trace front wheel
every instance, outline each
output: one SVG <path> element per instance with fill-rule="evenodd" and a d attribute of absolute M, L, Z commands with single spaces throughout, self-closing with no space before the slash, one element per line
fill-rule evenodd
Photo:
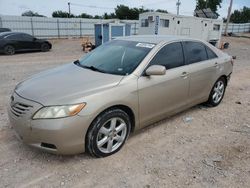
<path fill-rule="evenodd" d="M 129 117 L 127 113 L 120 109 L 111 109 L 106 111 L 100 115 L 93 121 L 87 134 L 86 145 L 88 150 L 90 154 L 96 157 L 105 157 L 113 154 L 117 152 L 121 149 L 125 142 L 130 132 L 131 126 L 130 118 Z"/>
<path fill-rule="evenodd" d="M 211 106 L 215 106 L 219 105 L 222 100 L 223 99 L 226 87 L 226 82 L 224 78 L 222 77 L 218 79 L 214 85 L 210 93 L 209 100 L 208 99 L 207 104 Z"/>
<path fill-rule="evenodd" d="M 41 50 L 42 52 L 46 52 L 50 50 L 50 48 L 49 44 L 45 43 L 44 42 L 41 46 Z"/>

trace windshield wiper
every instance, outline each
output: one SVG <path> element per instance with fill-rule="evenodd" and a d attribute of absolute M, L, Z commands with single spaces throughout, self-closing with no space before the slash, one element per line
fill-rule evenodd
<path fill-rule="evenodd" d="M 89 66 L 81 65 L 82 67 L 88 69 L 99 72 L 103 73 L 107 73 L 106 72 L 97 68 L 93 66 Z"/>
<path fill-rule="evenodd" d="M 103 73 L 107 73 L 106 72 L 97 68 L 93 66 L 87 66 L 80 64 L 80 61 L 79 60 L 75 60 L 74 63 L 75 64 L 81 67 L 95 71 Z"/>
<path fill-rule="evenodd" d="M 75 60 L 73 63 L 79 66 L 81 66 L 80 63 L 80 61 L 79 60 Z"/>

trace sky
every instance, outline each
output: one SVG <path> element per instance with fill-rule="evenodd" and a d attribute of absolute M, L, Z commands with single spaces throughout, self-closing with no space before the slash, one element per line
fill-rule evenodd
<path fill-rule="evenodd" d="M 164 9 L 172 13 L 176 14 L 176 0 L 90 0 L 29 0 L 0 0 L 0 15 L 20 15 L 27 10 L 31 10 L 39 13 L 48 17 L 51 17 L 52 12 L 56 10 L 68 11 L 68 2 L 72 3 L 71 4 L 71 13 L 77 15 L 83 13 L 94 15 L 102 15 L 106 12 L 109 13 L 114 12 L 114 8 L 121 3 L 130 7 L 136 7 L 138 8 L 142 6 L 149 9 Z M 180 0 L 181 3 L 180 8 L 180 15 L 192 15 L 196 4 L 196 0 Z M 233 0 L 233 10 L 240 9 L 244 6 L 250 7 L 250 0 Z M 222 6 L 219 10 L 220 17 L 226 17 L 229 4 L 230 0 L 222 0 Z"/>

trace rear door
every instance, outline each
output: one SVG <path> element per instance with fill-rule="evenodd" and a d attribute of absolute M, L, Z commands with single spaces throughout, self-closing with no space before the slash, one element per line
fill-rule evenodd
<path fill-rule="evenodd" d="M 24 46 L 23 45 L 22 41 L 21 34 L 17 33 L 19 34 L 14 33 L 9 35 L 8 35 L 4 37 L 4 41 L 5 39 L 9 45 L 10 44 L 14 46 L 16 50 L 22 50 Z"/>
<path fill-rule="evenodd" d="M 216 54 L 204 44 L 200 42 L 192 41 L 187 41 L 183 42 L 186 64 L 188 65 L 189 69 L 190 84 L 189 91 L 189 103 L 192 104 L 196 104 L 202 102 L 204 102 L 208 97 L 211 89 L 215 81 L 216 75 L 216 70 L 218 67 Z M 208 57 L 208 53 L 209 53 L 211 57 L 209 59 Z"/>
<path fill-rule="evenodd" d="M 159 50 L 159 51 L 150 62 L 149 66 L 154 65 L 161 65 L 165 66 L 167 70 L 165 75 L 145 76 L 141 76 L 138 80 L 139 109 L 141 126 L 144 126 L 154 122 L 176 111 L 178 111 L 184 108 L 187 102 L 188 96 L 188 91 L 189 83 L 187 66 L 184 65 L 184 58 L 182 45 L 179 41 L 174 43 L 168 44 Z"/>

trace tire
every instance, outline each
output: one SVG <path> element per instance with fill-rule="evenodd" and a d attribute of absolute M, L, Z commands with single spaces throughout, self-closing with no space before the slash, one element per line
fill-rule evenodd
<path fill-rule="evenodd" d="M 4 48 L 4 54 L 9 55 L 14 55 L 15 54 L 15 50 L 14 46 L 10 45 L 6 45 Z"/>
<path fill-rule="evenodd" d="M 86 148 L 91 155 L 97 157 L 106 157 L 111 155 L 119 151 L 122 147 L 126 141 L 129 135 L 131 128 L 131 122 L 129 117 L 127 113 L 120 109 L 114 108 L 116 109 L 111 109 L 104 112 L 99 115 L 91 124 L 87 134 L 86 141 Z"/>
<path fill-rule="evenodd" d="M 220 104 L 224 96 L 226 88 L 226 82 L 225 78 L 222 77 L 218 79 L 215 83 L 210 93 L 209 98 L 207 102 L 208 105 L 214 107 Z"/>
<path fill-rule="evenodd" d="M 50 50 L 50 47 L 48 43 L 42 43 L 41 47 L 41 51 L 44 52 L 46 52 Z"/>

